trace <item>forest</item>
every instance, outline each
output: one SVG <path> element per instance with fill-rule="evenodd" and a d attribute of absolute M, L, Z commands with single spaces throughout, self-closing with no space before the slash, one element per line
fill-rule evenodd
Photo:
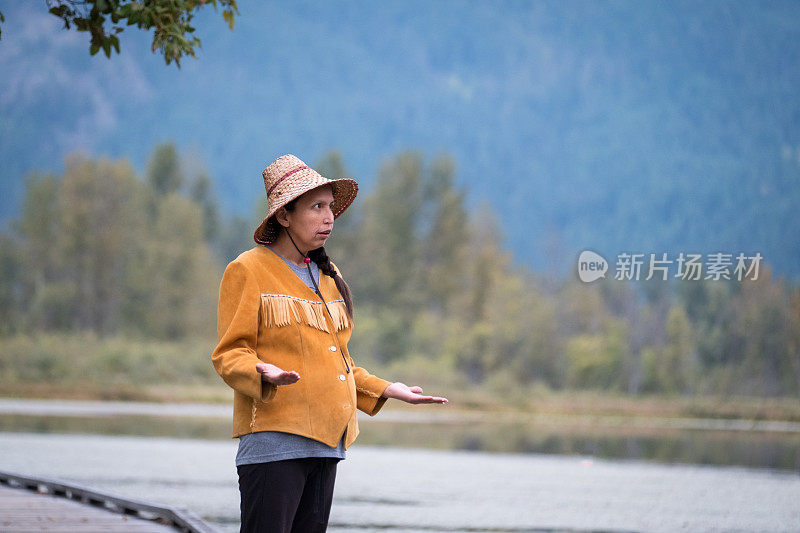
<path fill-rule="evenodd" d="M 391 376 L 455 390 L 500 391 L 521 396 L 583 390 L 622 396 L 797 398 L 800 393 L 800 285 L 772 276 L 768 262 L 756 280 L 642 281 L 606 279 L 584 284 L 575 274 L 560 278 L 525 267 L 505 244 L 504 229 L 488 204 L 467 208 L 464 189 L 457 187 L 457 162 L 446 153 L 427 159 L 420 153 L 409 149 L 384 160 L 370 190 L 362 189 L 352 207 L 337 220 L 327 250 L 354 291 L 355 325 L 350 351 L 358 364 Z M 180 153 L 172 142 L 155 145 L 144 176 L 137 175 L 129 161 L 69 155 L 63 174 L 29 173 L 19 215 L 1 236 L 0 254 L 0 394 L 15 396 L 83 396 L 107 398 L 149 398 L 147 390 L 217 390 L 224 386 L 211 367 L 210 353 L 215 343 L 217 294 L 224 265 L 254 244 L 251 234 L 266 212 L 265 194 L 235 215 L 222 214 L 209 171 Z M 326 177 L 350 176 L 341 155 L 333 150 L 311 165 Z"/>

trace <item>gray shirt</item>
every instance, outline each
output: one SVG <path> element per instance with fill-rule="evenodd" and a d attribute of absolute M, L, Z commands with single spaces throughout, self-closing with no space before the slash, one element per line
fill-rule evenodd
<path fill-rule="evenodd" d="M 236 466 L 305 457 L 329 457 L 341 459 L 345 459 L 344 434 L 337 447 L 333 448 L 322 442 L 303 436 L 290 433 L 274 431 L 260 431 L 239 436 L 239 445 L 236 458 Z M 298 266 L 292 262 L 282 257 L 284 261 L 311 289 L 315 290 L 308 268 Z M 309 265 L 314 279 L 318 285 L 320 272 L 318 266 L 312 261 Z"/>

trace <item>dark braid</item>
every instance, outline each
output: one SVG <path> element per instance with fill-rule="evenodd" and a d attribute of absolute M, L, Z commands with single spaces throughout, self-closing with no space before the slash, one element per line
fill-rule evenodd
<path fill-rule="evenodd" d="M 318 266 L 321 272 L 334 279 L 336 286 L 343 298 L 349 315 L 353 319 L 354 317 L 352 295 L 350 288 L 344 280 L 335 270 L 323 246 L 308 252 L 308 257 L 314 261 Z"/>

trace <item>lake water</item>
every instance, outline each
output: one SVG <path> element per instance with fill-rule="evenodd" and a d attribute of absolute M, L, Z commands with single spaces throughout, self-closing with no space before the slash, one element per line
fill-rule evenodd
<path fill-rule="evenodd" d="M 392 531 L 800 531 L 800 431 L 792 425 L 761 426 L 756 432 L 734 424 L 699 430 L 700 422 L 664 422 L 649 424 L 580 420 L 492 421 L 478 415 L 428 417 L 421 412 L 386 410 L 376 417 L 360 416 L 361 435 L 339 466 L 329 530 L 339 532 Z M 229 438 L 230 409 L 226 406 L 125 404 L 96 402 L 41 402 L 0 400 L 0 469 L 71 480 L 135 498 L 189 508 L 224 531 L 238 531 L 238 492 L 234 461 L 237 442 Z M 59 416 L 41 416 L 46 407 L 59 410 Z"/>

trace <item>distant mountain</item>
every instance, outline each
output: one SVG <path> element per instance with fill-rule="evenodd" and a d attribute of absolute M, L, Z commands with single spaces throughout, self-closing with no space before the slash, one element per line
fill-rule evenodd
<path fill-rule="evenodd" d="M 449 151 L 458 163 L 458 183 L 467 187 L 470 206 L 485 201 L 495 207 L 516 257 L 534 267 L 562 273 L 573 268 L 579 250 L 588 248 L 612 257 L 621 252 L 759 252 L 778 272 L 798 278 L 800 267 L 800 2 L 523 2 L 409 1 L 263 2 L 239 0 L 240 10 L 233 33 L 210 7 L 195 22 L 204 46 L 197 61 L 188 58 L 180 71 L 149 52 L 149 35 L 129 27 L 121 34 L 122 56 L 89 56 L 87 35 L 64 31 L 42 2 L 0 2 L 5 18 L 0 49 L 0 217 L 13 217 L 22 194 L 22 176 L 31 169 L 60 171 L 65 153 L 79 149 L 90 154 L 129 158 L 141 172 L 155 143 L 174 139 L 182 150 L 194 152 L 209 168 L 226 211 L 249 213 L 263 192 L 260 170 L 278 155 L 291 152 L 312 163 L 330 149 L 339 149 L 352 173 L 368 191 L 382 159 L 411 147 L 430 155 Z"/>

